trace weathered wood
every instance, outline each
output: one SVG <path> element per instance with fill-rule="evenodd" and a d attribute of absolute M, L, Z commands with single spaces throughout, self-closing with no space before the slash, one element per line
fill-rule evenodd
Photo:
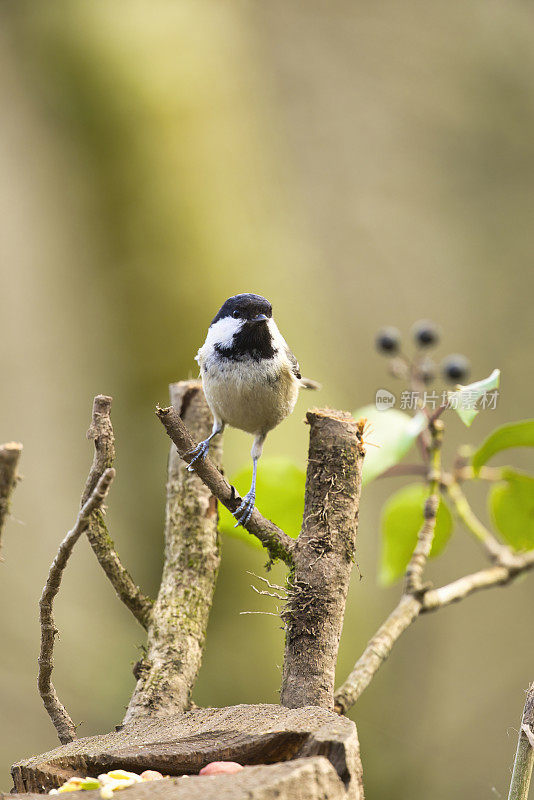
<path fill-rule="evenodd" d="M 357 423 L 349 413 L 329 409 L 315 409 L 305 415 L 311 428 L 306 483 L 303 526 L 293 551 L 294 568 L 288 582 L 288 601 L 283 613 L 286 634 L 281 699 L 283 705 L 293 707 L 312 705 L 333 709 L 335 670 L 351 572 L 355 559 L 356 538 L 363 463 L 365 452 L 362 442 L 363 422 Z"/>
<path fill-rule="evenodd" d="M 194 472 L 188 472 L 187 465 L 178 454 L 175 446 L 171 444 L 168 467 L 164 565 L 160 588 L 149 622 L 147 655 L 136 665 L 135 674 L 138 680 L 125 717 L 125 723 L 147 714 L 167 715 L 187 710 L 191 704 L 191 695 L 201 664 L 206 630 L 220 563 L 217 504 L 211 492 Z M 211 431 L 213 420 L 199 381 L 189 380 L 170 385 L 170 396 L 173 407 L 196 441 L 205 439 Z M 216 465 L 220 465 L 222 454 L 222 437 L 218 436 L 212 442 L 211 455 Z"/>
<path fill-rule="evenodd" d="M 155 769 L 172 776 L 195 775 L 210 761 L 229 760 L 248 765 L 263 765 L 305 759 L 306 763 L 315 756 L 325 756 L 335 771 L 345 794 L 320 794 L 320 781 L 312 792 L 310 776 L 309 794 L 284 794 L 279 797 L 346 797 L 352 800 L 363 800 L 363 791 L 358 739 L 354 722 L 321 708 L 311 707 L 291 709 L 276 705 L 241 705 L 225 708 L 196 709 L 182 714 L 165 717 L 142 718 L 118 731 L 99 736 L 77 740 L 47 753 L 16 763 L 12 769 L 15 792 L 42 792 L 57 787 L 73 775 L 97 775 L 115 768 L 122 768 L 140 773 L 146 769 Z M 246 796 L 252 798 L 278 797 L 273 789 L 271 794 L 259 793 Z M 257 789 L 263 791 L 263 780 L 258 779 Z"/>
<path fill-rule="evenodd" d="M 229 775 L 183 777 L 138 784 L 123 790 L 120 794 L 121 800 L 346 800 L 348 796 L 344 784 L 326 758 L 319 756 L 265 766 L 250 766 L 238 773 Z M 41 794 L 0 794 L 0 800 L 41 800 Z M 85 800 L 100 800 L 99 791 L 85 791 L 83 795 L 69 793 L 69 797 Z"/>

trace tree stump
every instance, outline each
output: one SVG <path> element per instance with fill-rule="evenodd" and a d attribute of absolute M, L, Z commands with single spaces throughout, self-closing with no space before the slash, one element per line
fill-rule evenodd
<path fill-rule="evenodd" d="M 129 794 L 123 800 L 179 800 L 242 799 L 253 800 L 339 800 L 363 800 L 362 773 L 356 728 L 353 722 L 325 709 L 313 706 L 291 709 L 276 705 L 263 704 L 201 709 L 167 717 L 141 718 L 115 732 L 77 740 L 44 754 L 18 762 L 12 768 L 15 793 L 42 793 L 57 787 L 74 775 L 95 777 L 100 773 L 120 768 L 139 773 L 147 769 L 157 770 L 172 777 L 166 780 L 134 785 L 124 790 Z M 234 775 L 198 776 L 198 771 L 210 761 L 235 760 L 247 768 Z M 84 800 L 98 800 L 99 792 L 84 792 Z"/>

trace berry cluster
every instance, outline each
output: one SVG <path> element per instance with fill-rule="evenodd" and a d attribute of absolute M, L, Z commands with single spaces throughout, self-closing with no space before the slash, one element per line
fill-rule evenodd
<path fill-rule="evenodd" d="M 397 328 L 388 326 L 379 330 L 375 341 L 378 351 L 390 357 L 395 357 L 392 367 L 392 373 L 399 377 L 409 374 L 413 375 L 425 384 L 432 382 L 436 376 L 437 370 L 435 361 L 421 352 L 438 344 L 440 339 L 440 332 L 438 326 L 430 320 L 421 320 L 412 327 L 412 335 L 419 352 L 417 357 L 411 362 L 401 354 L 401 334 Z M 470 369 L 470 363 L 464 355 L 458 354 L 451 354 L 442 360 L 440 367 L 441 374 L 445 380 L 454 384 L 465 383 L 469 375 Z"/>

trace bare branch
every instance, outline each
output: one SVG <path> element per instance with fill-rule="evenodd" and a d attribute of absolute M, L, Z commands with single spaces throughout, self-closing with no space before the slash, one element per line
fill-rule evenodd
<path fill-rule="evenodd" d="M 18 464 L 22 450 L 22 444 L 14 442 L 10 442 L 0 446 L 0 547 L 2 540 L 2 534 L 9 511 L 10 498 L 18 479 L 17 470 Z"/>
<path fill-rule="evenodd" d="M 53 665 L 53 655 L 54 639 L 57 632 L 53 616 L 53 601 L 59 590 L 63 573 L 76 542 L 89 525 L 92 513 L 102 507 L 116 471 L 111 468 L 105 470 L 88 498 L 80 510 L 74 526 L 67 534 L 61 543 L 57 554 L 50 568 L 49 574 L 41 596 L 39 605 L 40 611 L 41 643 L 39 662 L 38 688 L 46 709 L 58 733 L 60 741 L 64 744 L 76 738 L 75 727 L 68 713 L 60 701 L 51 680 Z"/>
<path fill-rule="evenodd" d="M 329 409 L 316 409 L 306 414 L 310 429 L 310 442 L 305 494 L 304 523 L 293 552 L 294 568 L 288 582 L 288 601 L 282 615 L 285 625 L 286 637 L 281 698 L 281 704 L 294 708 L 312 704 L 332 710 L 335 669 L 351 570 L 354 563 L 364 449 L 362 442 L 363 420 L 358 424 L 350 414 Z"/>
<path fill-rule="evenodd" d="M 428 472 L 429 494 L 424 507 L 424 522 L 419 532 L 416 545 L 406 569 L 405 594 L 419 594 L 423 588 L 423 574 L 431 549 L 435 530 L 437 513 L 440 499 L 439 492 L 441 477 L 441 449 L 443 430 L 443 424 L 440 420 L 436 420 L 430 425 L 431 439 L 429 449 L 429 468 Z"/>
<path fill-rule="evenodd" d="M 368 643 L 365 649 L 347 678 L 335 693 L 335 710 L 341 714 L 345 714 L 358 699 L 370 683 L 380 667 L 389 656 L 396 641 L 418 616 L 421 609 L 421 600 L 411 595 L 403 595 L 398 605 Z"/>
<path fill-rule="evenodd" d="M 439 588 L 427 591 L 423 599 L 423 612 L 432 611 L 446 606 L 463 599 L 473 593 L 480 590 L 508 584 L 519 575 L 534 568 L 534 550 L 520 555 L 511 556 L 507 564 L 496 565 L 463 577 Z"/>
<path fill-rule="evenodd" d="M 90 544 L 100 564 L 115 590 L 117 595 L 143 627 L 147 629 L 152 608 L 152 601 L 143 594 L 121 562 L 112 539 L 109 534 L 101 511 L 97 509 L 93 514 L 86 532 Z M 95 448 L 93 461 L 82 497 L 82 505 L 86 501 L 104 470 L 112 466 L 115 457 L 114 436 L 110 415 L 112 397 L 98 395 L 94 398 L 91 424 L 86 437 L 94 440 Z"/>
<path fill-rule="evenodd" d="M 532 771 L 534 764 L 534 684 L 531 684 L 528 690 L 523 712 L 521 725 L 511 781 L 508 800 L 527 800 L 529 792 Z"/>
<path fill-rule="evenodd" d="M 257 508 L 253 512 L 246 526 L 246 530 L 257 538 L 267 550 L 272 560 L 280 559 L 290 566 L 292 565 L 292 552 L 296 542 L 279 528 L 261 515 Z M 194 470 L 215 497 L 233 514 L 243 500 L 217 468 L 208 456 L 204 460 L 198 459 L 194 464 Z M 181 458 L 188 463 L 189 459 L 187 452 L 192 449 L 195 443 L 174 407 L 162 408 L 157 407 L 156 413 L 176 447 Z"/>
<path fill-rule="evenodd" d="M 348 677 L 335 693 L 335 709 L 340 713 L 345 713 L 359 698 L 391 651 L 396 641 L 420 614 L 438 610 L 463 599 L 480 590 L 505 585 L 511 582 L 519 575 L 534 568 L 534 550 L 520 555 L 510 554 L 505 564 L 492 566 L 459 579 L 436 589 L 427 589 L 418 596 L 403 595 L 398 605 L 370 641 Z"/>

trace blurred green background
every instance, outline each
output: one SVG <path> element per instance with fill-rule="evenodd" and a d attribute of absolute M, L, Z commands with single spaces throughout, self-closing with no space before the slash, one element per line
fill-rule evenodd
<path fill-rule="evenodd" d="M 156 593 L 161 560 L 167 442 L 152 409 L 166 400 L 168 382 L 197 374 L 193 358 L 212 317 L 225 297 L 243 290 L 266 294 L 305 374 L 323 382 L 319 403 L 351 409 L 372 401 L 377 388 L 397 389 L 372 345 L 377 327 L 392 323 L 407 331 L 416 318 L 431 317 L 445 329 L 441 354 L 458 351 L 471 357 L 474 379 L 503 370 L 500 408 L 479 417 L 468 432 L 457 419 L 448 422 L 448 454 L 462 441 L 478 442 L 494 425 L 532 415 L 532 338 L 534 174 L 534 7 L 519 0 L 342 2 L 280 0 L 239 2 L 106 0 L 35 3 L 18 0 L 0 6 L 0 162 L 1 342 L 0 441 L 23 440 L 23 482 L 17 490 L 0 566 L 0 788 L 10 789 L 9 764 L 58 744 L 36 690 L 38 640 L 37 603 L 48 567 L 63 534 L 72 525 L 92 452 L 85 438 L 94 393 L 113 394 L 118 476 L 109 501 L 109 524 L 122 557 L 146 592 Z M 534 678 L 534 645 L 530 632 L 534 577 L 479 595 L 413 625 L 352 713 L 360 734 L 367 798 L 505 797 L 525 689 Z M 145 639 L 104 578 L 84 539 L 75 552 L 57 603 L 58 641 L 54 681 L 82 736 L 106 731 L 119 722 L 134 684 L 131 668 Z M 227 538 L 196 701 L 203 705 L 277 701 L 282 647 L 281 623 L 273 616 L 239 616 L 242 610 L 275 610 L 251 591 L 247 568 L 261 573 L 265 555 Z M 379 510 L 399 480 L 370 485 L 362 501 L 358 559 L 363 578 L 353 580 L 339 662 L 342 680 L 367 640 L 398 599 L 399 587 L 383 590 L 376 584 Z M 302 422 L 306 405 L 319 399 L 305 394 L 291 418 L 269 437 L 264 454 L 291 457 L 304 466 L 308 434 Z M 459 529 L 444 557 L 429 568 L 434 582 L 450 579 L 483 563 L 476 546 Z M 225 467 L 230 473 L 247 464 L 251 437 L 229 430 L 225 436 Z M 475 495 L 475 506 L 484 514 L 484 497 Z"/>

